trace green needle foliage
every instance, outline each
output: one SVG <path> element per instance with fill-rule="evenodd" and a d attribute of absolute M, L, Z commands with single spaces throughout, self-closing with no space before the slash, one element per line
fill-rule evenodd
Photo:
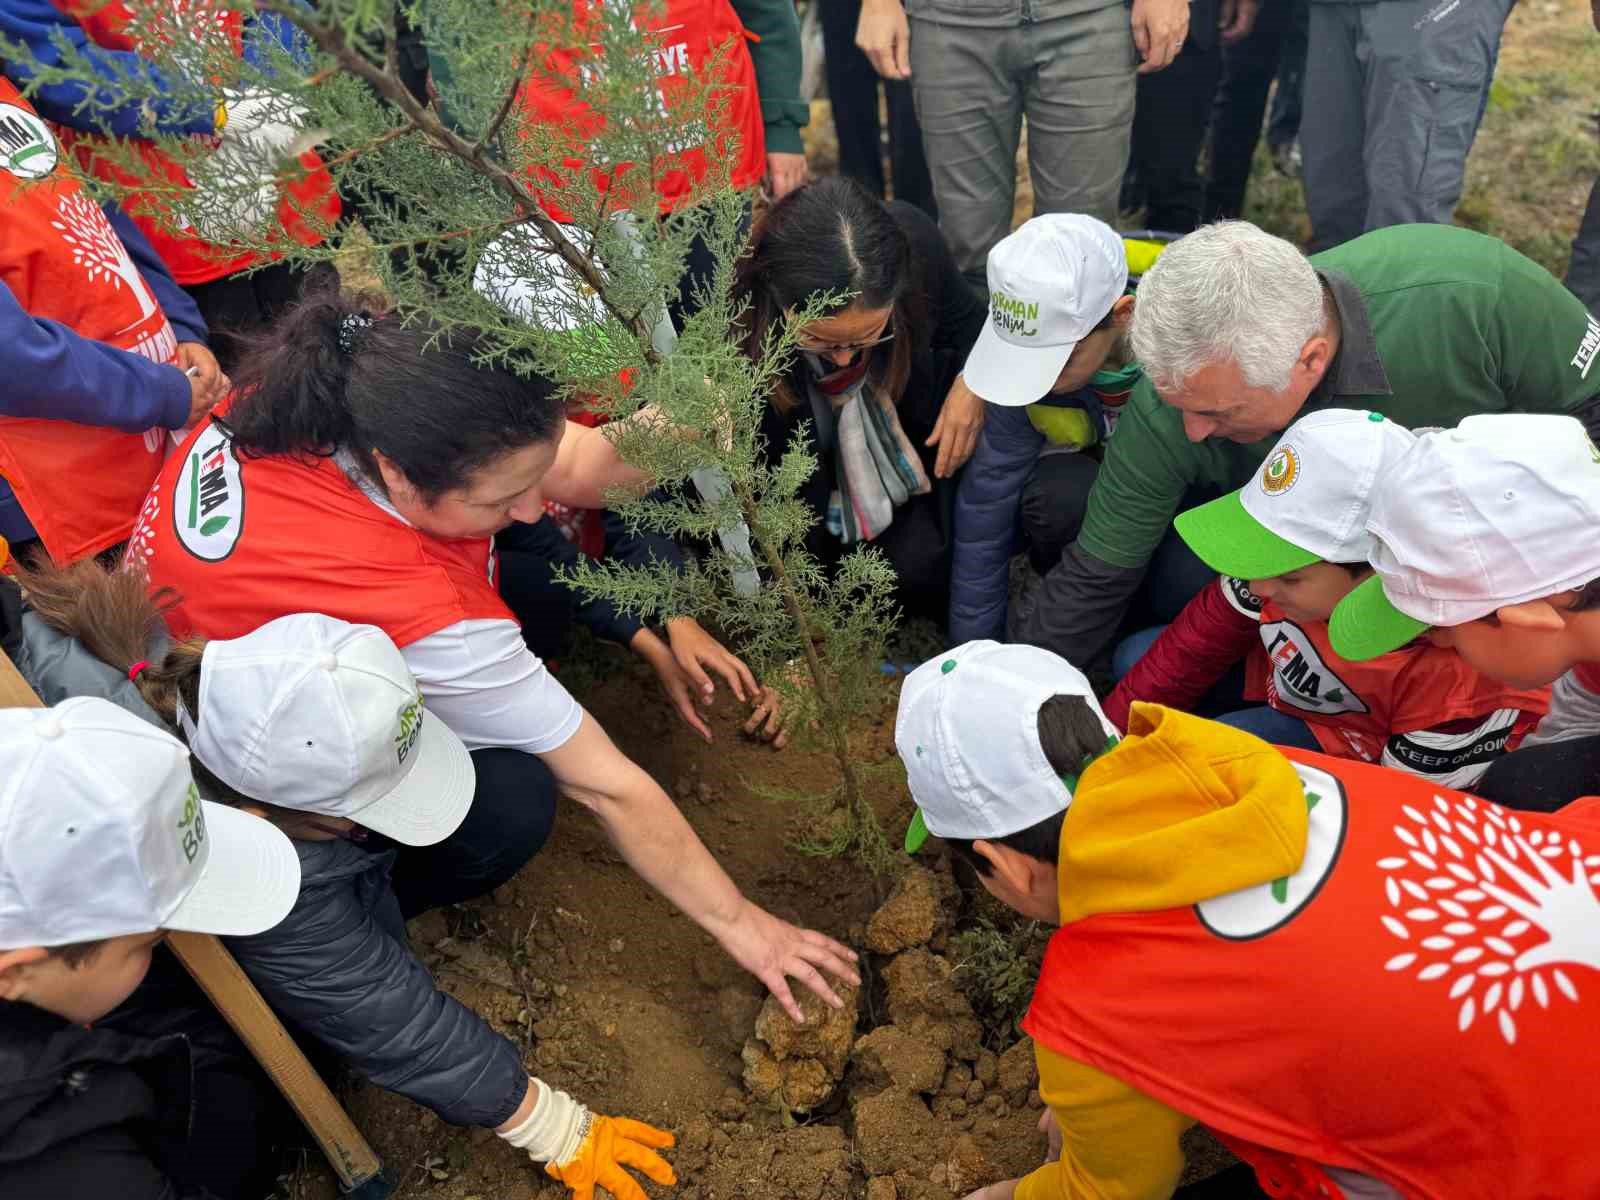
<path fill-rule="evenodd" d="M 92 190 L 175 231 L 192 226 L 211 241 L 275 254 L 298 266 L 349 262 L 349 224 L 360 221 L 372 268 L 399 317 L 488 330 L 500 362 L 557 379 L 573 399 L 613 419 L 607 430 L 626 460 L 651 474 L 662 490 L 646 498 L 615 496 L 615 507 L 632 526 L 692 540 L 706 548 L 688 572 L 587 562 L 570 575 L 571 585 L 649 619 L 689 614 L 727 633 L 758 674 L 785 694 L 793 729 L 818 728 L 838 763 L 839 784 L 825 790 L 841 811 L 827 846 L 882 863 L 884 841 L 851 755 L 849 724 L 873 699 L 872 683 L 895 620 L 892 569 L 871 549 L 856 549 L 830 574 L 803 547 L 814 516 L 798 494 L 818 465 L 801 440 L 770 459 L 759 432 L 769 389 L 795 353 L 791 333 L 776 335 L 752 362 L 730 336 L 742 313 L 729 296 L 750 213 L 728 178 L 738 147 L 712 133 L 724 104 L 712 71 L 674 77 L 665 96 L 656 58 L 663 39 L 637 26 L 638 17 L 660 15 L 650 0 L 574 5 L 571 0 L 229 0 L 186 8 L 166 0 L 131 0 L 131 37 L 158 73 L 131 69 L 107 86 L 83 53 L 58 36 L 53 64 L 0 37 L 0 55 L 35 72 L 32 86 L 92 80 L 79 114 L 86 125 L 129 103 L 209 114 L 223 97 L 269 95 L 272 116 L 306 132 L 347 200 L 343 223 L 331 226 L 313 211 L 294 211 L 327 240 L 310 247 L 284 235 L 273 192 L 308 176 L 305 162 L 259 141 L 159 135 L 150 124 L 142 141 L 95 140 L 93 153 L 132 183 L 90 182 Z M 665 297 L 675 293 L 694 239 L 709 245 L 716 267 L 673 346 L 657 333 Z M 421 104 L 406 90 L 394 48 L 397 15 L 421 32 L 431 52 L 435 98 Z M 658 212 L 657 179 L 696 147 L 710 147 L 706 175 L 674 215 Z M 474 288 L 473 273 L 488 246 L 513 228 L 490 257 L 538 300 L 516 312 Z M 575 68 L 587 114 L 554 122 L 540 121 L 524 101 L 528 86 L 570 87 Z M 242 61 L 229 15 L 287 20 L 302 35 L 293 51 L 247 31 L 251 53 Z M 143 153 L 153 143 L 181 167 L 186 180 L 152 172 Z M 743 525 L 750 551 L 729 550 L 716 535 Z M 690 480 L 709 472 L 726 482 L 706 499 Z M 848 301 L 843 295 L 815 305 L 800 321 Z"/>

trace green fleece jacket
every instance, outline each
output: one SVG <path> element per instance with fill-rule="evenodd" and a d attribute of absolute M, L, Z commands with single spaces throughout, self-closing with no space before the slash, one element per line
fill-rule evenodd
<path fill-rule="evenodd" d="M 764 122 L 767 153 L 804 153 L 800 130 L 809 122 L 809 106 L 799 93 L 802 65 L 800 30 L 793 0 L 729 0 L 744 27 L 759 40 L 751 43 L 750 50 Z"/>

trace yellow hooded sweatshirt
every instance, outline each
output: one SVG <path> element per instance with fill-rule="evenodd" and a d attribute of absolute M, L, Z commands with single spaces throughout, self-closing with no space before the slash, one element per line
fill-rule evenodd
<path fill-rule="evenodd" d="M 1134 704 L 1125 740 L 1083 772 L 1064 822 L 1058 862 L 1061 923 L 1065 925 L 1099 913 L 1159 911 L 1183 906 L 1293 874 L 1304 858 L 1308 823 L 1303 790 L 1289 761 L 1262 740 L 1233 728 L 1153 705 Z M 1014 1200 L 1168 1200 L 1185 1166 L 1178 1139 L 1196 1122 L 1112 1076 L 1036 1044 L 1041 1092 L 1063 1134 L 1062 1156 L 1021 1180 Z"/>

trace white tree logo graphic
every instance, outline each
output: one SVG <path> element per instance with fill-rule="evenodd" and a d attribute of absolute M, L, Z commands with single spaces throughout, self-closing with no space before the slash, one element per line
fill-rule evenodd
<path fill-rule="evenodd" d="M 146 320 L 156 312 L 156 302 L 124 246 L 98 205 L 82 193 L 76 192 L 61 196 L 58 207 L 62 219 L 51 222 L 72 249 L 74 262 L 84 267 L 91 282 L 109 281 L 113 288 L 119 290 L 125 283 L 141 308 L 140 320 Z"/>
<path fill-rule="evenodd" d="M 1452 801 L 1435 794 L 1432 811 L 1425 814 L 1407 804 L 1402 810 L 1410 823 L 1393 826 L 1403 853 L 1378 860 L 1390 911 L 1379 918 L 1385 929 L 1408 947 L 1384 963 L 1389 972 L 1415 972 L 1418 980 L 1438 983 L 1457 1008 L 1457 1025 L 1463 1033 L 1480 1020 L 1494 1023 L 1507 1044 L 1515 1045 L 1525 1002 L 1546 1010 L 1559 996 L 1577 1004 L 1580 994 L 1568 967 L 1600 970 L 1600 904 L 1593 887 L 1600 882 L 1600 855 L 1585 855 L 1577 840 L 1543 829 L 1526 830 L 1518 817 L 1470 795 Z"/>
<path fill-rule="evenodd" d="M 124 570 L 137 570 L 144 575 L 148 575 L 148 565 L 154 554 L 155 548 L 154 542 L 155 524 L 161 510 L 159 488 L 153 488 L 147 496 L 128 542 L 122 566 Z"/>

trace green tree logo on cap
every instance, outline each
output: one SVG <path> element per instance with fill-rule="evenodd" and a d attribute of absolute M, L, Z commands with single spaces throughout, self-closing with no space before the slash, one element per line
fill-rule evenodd
<path fill-rule="evenodd" d="M 1285 445 L 1279 448 L 1267 461 L 1263 469 L 1261 479 L 1262 490 L 1269 496 L 1278 496 L 1291 489 L 1299 477 L 1300 469 L 1298 454 L 1292 446 Z"/>
<path fill-rule="evenodd" d="M 415 744 L 424 719 L 424 710 L 422 700 L 419 693 L 409 702 L 400 708 L 398 731 L 394 739 L 399 764 L 404 764 Z"/>

